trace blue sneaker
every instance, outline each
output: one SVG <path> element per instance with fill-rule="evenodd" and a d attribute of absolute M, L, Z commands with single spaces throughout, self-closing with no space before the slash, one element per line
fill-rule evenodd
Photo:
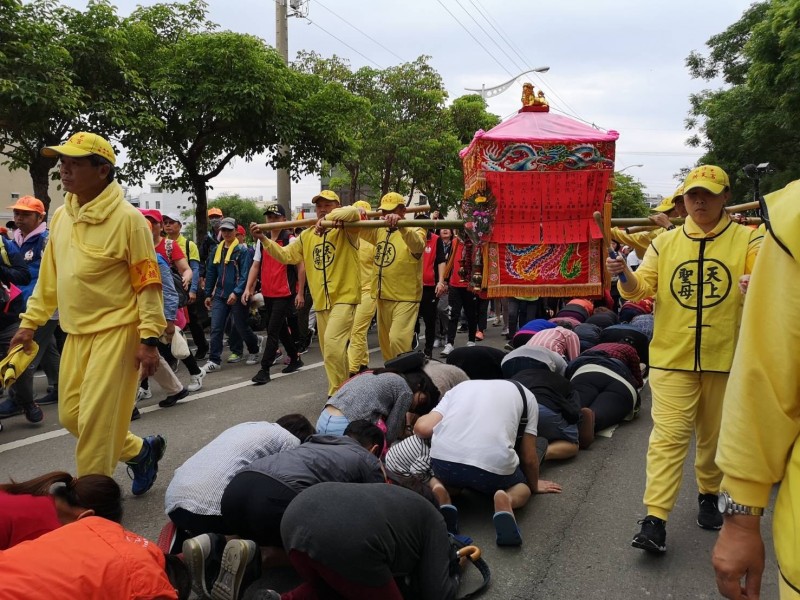
<path fill-rule="evenodd" d="M 153 485 L 157 477 L 158 467 L 158 463 L 163 457 L 166 447 L 166 440 L 160 435 L 148 436 L 143 439 L 143 447 L 139 456 L 127 463 L 129 470 L 129 475 L 133 479 L 132 488 L 132 493 L 137 496 L 146 493 Z"/>
<path fill-rule="evenodd" d="M 23 414 L 23 409 L 20 405 L 19 407 L 14 400 L 9 397 L 4 401 L 0 405 L 0 418 L 7 418 Z"/>

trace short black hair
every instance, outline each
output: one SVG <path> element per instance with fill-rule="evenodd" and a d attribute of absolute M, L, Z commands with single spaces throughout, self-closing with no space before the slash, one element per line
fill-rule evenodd
<path fill-rule="evenodd" d="M 91 154 L 88 158 L 91 165 L 97 167 L 105 165 L 109 165 L 109 172 L 107 176 L 107 183 L 111 183 L 114 179 L 115 173 L 115 166 L 109 161 L 103 157 L 95 154 Z"/>
<path fill-rule="evenodd" d="M 179 600 L 189 600 L 192 591 L 191 578 L 187 567 L 184 562 L 176 555 L 164 553 L 165 563 L 164 570 L 170 583 L 174 588 Z"/>
<path fill-rule="evenodd" d="M 296 413 L 291 413 L 280 418 L 275 422 L 290 433 L 294 435 L 303 443 L 309 436 L 313 435 L 317 432 L 310 422 L 304 415 Z"/>
<path fill-rule="evenodd" d="M 385 442 L 384 434 L 377 426 L 365 419 L 361 419 L 350 422 L 344 432 L 344 435 L 356 440 L 359 444 L 368 449 L 376 444 L 381 452 Z"/>

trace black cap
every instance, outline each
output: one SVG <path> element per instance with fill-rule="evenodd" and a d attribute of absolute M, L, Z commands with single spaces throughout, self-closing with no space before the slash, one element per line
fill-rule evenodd
<path fill-rule="evenodd" d="M 266 215 L 278 215 L 286 218 L 286 212 L 283 206 L 279 204 L 272 204 L 267 206 L 263 214 Z"/>

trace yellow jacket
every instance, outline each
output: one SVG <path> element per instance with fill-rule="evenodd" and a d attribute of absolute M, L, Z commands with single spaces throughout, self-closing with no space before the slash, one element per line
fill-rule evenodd
<path fill-rule="evenodd" d="M 339 229 L 328 229 L 319 237 L 311 226 L 302 232 L 295 241 L 283 247 L 268 238 L 262 241 L 262 246 L 268 254 L 283 264 L 293 264 L 304 263 L 309 290 L 316 310 L 330 310 L 334 304 L 360 304 L 361 288 L 358 254 L 359 243 L 358 234 L 355 230 Z M 349 206 L 336 208 L 328 215 L 327 219 L 354 222 L 360 220 L 360 214 L 357 208 Z"/>
<path fill-rule="evenodd" d="M 159 337 L 166 327 L 159 269 L 156 259 L 151 230 L 142 214 L 127 201 L 119 184 L 113 181 L 93 200 L 81 207 L 73 194 L 66 194 L 64 205 L 56 210 L 50 222 L 50 237 L 42 259 L 38 283 L 21 317 L 21 327 L 35 329 L 46 322 L 58 307 L 61 326 L 66 333 L 81 335 L 90 334 L 137 322 L 140 337 Z"/>
<path fill-rule="evenodd" d="M 800 205 L 800 180 L 766 197 L 770 215 L 772 233 L 766 236 L 753 272 L 746 297 L 740 335 L 726 393 L 716 462 L 725 475 L 720 488 L 729 492 L 736 503 L 766 508 L 774 483 L 781 482 L 776 502 L 773 523 L 774 544 L 782 576 L 796 589 L 800 589 L 800 441 L 800 371 L 797 367 L 797 357 L 800 352 Z M 765 322 L 779 316 L 778 328 L 765 329 Z"/>
<path fill-rule="evenodd" d="M 613 227 L 610 231 L 612 239 L 616 240 L 622 244 L 632 247 L 636 252 L 638 257 L 644 256 L 653 239 L 668 230 L 663 228 L 641 231 L 633 233 L 626 232 L 624 228 Z"/>
<path fill-rule="evenodd" d="M 651 243 L 642 263 L 632 278 L 636 283 L 635 290 L 626 291 L 618 284 L 621 295 L 627 299 L 638 300 L 648 297 L 656 297 L 656 310 L 653 338 L 650 345 L 650 367 L 668 370 L 729 372 L 741 318 L 742 297 L 738 289 L 739 276 L 751 272 L 763 236 L 752 229 L 736 224 L 725 215 L 716 227 L 706 235 L 688 216 L 682 227 L 664 233 Z"/>
<path fill-rule="evenodd" d="M 422 272 L 423 254 L 426 243 L 425 229 L 413 227 L 406 227 L 390 232 L 386 229 L 361 229 L 361 237 L 374 244 L 375 250 L 371 294 L 372 298 L 399 301 L 420 302 L 422 292 Z"/>

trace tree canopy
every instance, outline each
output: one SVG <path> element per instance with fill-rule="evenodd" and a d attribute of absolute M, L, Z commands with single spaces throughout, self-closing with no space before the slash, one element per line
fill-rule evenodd
<path fill-rule="evenodd" d="M 640 181 L 629 175 L 624 173 L 616 172 L 614 175 L 614 186 L 612 192 L 612 213 L 614 217 L 626 218 L 645 217 L 649 214 L 649 207 L 645 200 L 644 187 Z"/>
<path fill-rule="evenodd" d="M 770 191 L 800 177 L 800 158 L 795 151 L 800 140 L 800 51 L 800 0 L 771 0 L 754 4 L 746 10 L 738 21 L 708 40 L 708 55 L 692 52 L 686 62 L 693 77 L 708 80 L 721 76 L 726 86 L 720 89 L 703 91 L 692 96 L 687 127 L 694 132 L 688 143 L 704 148 L 705 154 L 699 162 L 719 164 L 731 175 L 735 196 L 741 198 L 751 187 L 741 169 L 747 164 L 769 163 L 776 171 L 762 179 L 762 192 Z"/>

